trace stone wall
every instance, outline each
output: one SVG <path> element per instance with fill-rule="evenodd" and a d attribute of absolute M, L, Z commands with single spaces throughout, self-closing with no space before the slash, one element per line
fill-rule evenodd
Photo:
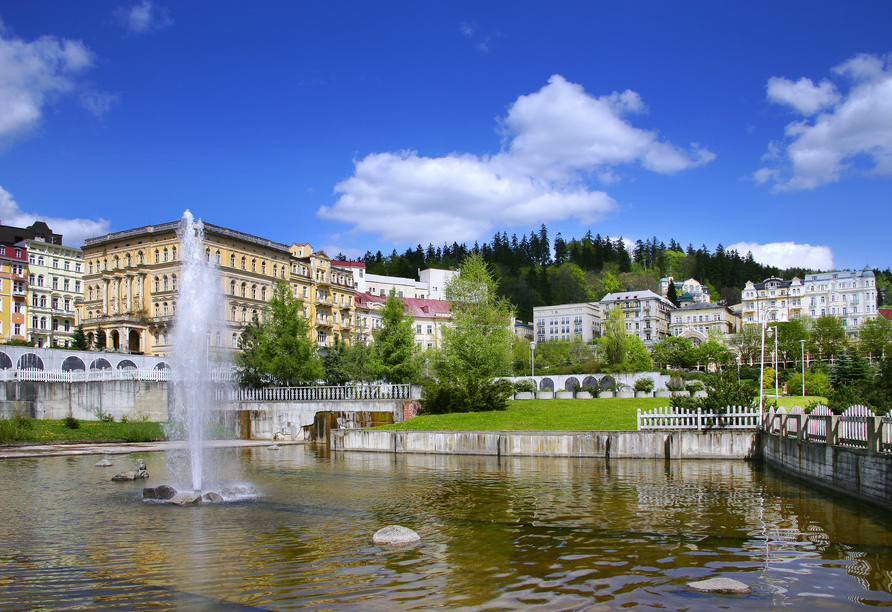
<path fill-rule="evenodd" d="M 888 508 L 892 508 L 892 455 L 868 450 L 803 441 L 796 438 L 764 433 L 762 438 L 763 442 L 762 455 L 768 464 L 814 484 Z"/>
<path fill-rule="evenodd" d="M 680 459 L 756 459 L 760 457 L 759 433 L 754 431 L 729 431 L 702 433 L 692 432 L 622 432 L 618 431 L 554 432 L 471 432 L 364 430 L 332 430 L 331 435 L 331 450 L 406 453 L 471 454 L 505 456 L 533 456 Z"/>
<path fill-rule="evenodd" d="M 62 419 L 70 414 L 79 419 L 95 420 L 97 409 L 112 415 L 119 422 L 123 416 L 129 419 L 144 417 L 152 421 L 165 421 L 168 417 L 168 382 L 124 380 L 64 383 L 12 381 L 0 384 L 0 416 L 10 417 L 16 414 L 39 419 Z"/>

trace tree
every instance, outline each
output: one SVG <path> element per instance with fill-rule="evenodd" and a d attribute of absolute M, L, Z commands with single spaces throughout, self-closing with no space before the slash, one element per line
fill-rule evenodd
<path fill-rule="evenodd" d="M 373 368 L 379 378 L 395 384 L 411 383 L 418 379 L 421 365 L 415 344 L 412 318 L 407 316 L 405 303 L 392 290 L 381 312 L 383 326 L 375 333 L 373 346 L 374 362 Z"/>
<path fill-rule="evenodd" d="M 859 334 L 860 345 L 862 351 L 876 357 L 886 354 L 890 354 L 892 350 L 892 321 L 880 316 L 875 319 L 870 319 L 863 322 L 861 326 Z"/>
<path fill-rule="evenodd" d="M 678 299 L 677 292 L 675 286 L 674 281 L 670 280 L 668 287 L 667 294 L 667 298 L 674 306 L 678 307 Z"/>
<path fill-rule="evenodd" d="M 489 267 L 479 254 L 471 254 L 462 262 L 460 273 L 447 282 L 445 292 L 452 314 L 451 324 L 443 329 L 442 349 L 437 369 L 439 374 L 449 377 L 461 377 L 474 372 L 485 378 L 508 375 L 511 370 L 512 355 L 511 346 L 515 335 L 511 327 L 512 309 L 511 304 L 498 296 L 496 283 Z"/>
<path fill-rule="evenodd" d="M 658 342 L 653 346 L 651 353 L 653 360 L 667 366 L 677 368 L 691 368 L 697 361 L 697 355 L 696 350 L 690 340 L 686 338 L 672 336 Z"/>
<path fill-rule="evenodd" d="M 627 337 L 628 344 L 626 355 L 623 365 L 623 371 L 630 372 L 637 372 L 650 371 L 652 368 L 652 359 L 643 342 L 638 335 L 631 335 Z"/>
<path fill-rule="evenodd" d="M 86 350 L 89 348 L 86 336 L 84 332 L 82 324 L 79 324 L 76 328 L 73 335 L 71 348 L 78 350 Z"/>
<path fill-rule="evenodd" d="M 348 356 L 351 348 L 338 336 L 335 337 L 333 346 L 329 349 L 328 354 L 322 358 L 324 373 L 324 379 L 327 385 L 338 386 L 345 384 L 353 379 L 352 372 L 349 371 L 348 362 Z"/>
<path fill-rule="evenodd" d="M 628 345 L 623 314 L 619 307 L 614 307 L 609 313 L 607 318 L 603 326 L 603 335 L 599 340 L 607 366 L 608 371 L 619 371 L 626 357 Z"/>
<path fill-rule="evenodd" d="M 784 364 L 791 362 L 796 362 L 801 359 L 802 349 L 802 345 L 800 341 L 808 339 L 808 329 L 805 323 L 802 319 L 794 318 L 787 322 L 780 323 L 777 327 L 779 335 L 778 338 L 778 349 L 780 357 L 780 361 Z M 766 351 L 769 349 L 766 344 Z"/>
<path fill-rule="evenodd" d="M 105 330 L 102 328 L 98 328 L 95 338 L 95 347 L 100 350 L 104 349 L 106 347 L 107 339 Z"/>
<path fill-rule="evenodd" d="M 828 357 L 837 353 L 846 347 L 846 338 L 845 329 L 840 319 L 834 315 L 824 315 L 814 320 L 809 330 L 809 340 L 807 344 L 810 352 L 817 353 L 822 357 Z"/>
<path fill-rule="evenodd" d="M 511 325 L 513 313 L 510 304 L 498 296 L 496 282 L 490 269 L 480 254 L 470 254 L 462 262 L 459 275 L 447 281 L 445 294 L 450 303 L 452 315 L 451 324 L 443 329 L 442 349 L 438 353 L 435 368 L 438 380 L 425 381 L 422 402 L 425 410 L 436 413 L 493 410 L 503 410 L 512 389 L 510 383 L 493 377 L 508 375 L 512 362 L 512 346 L 515 337 Z"/>
<path fill-rule="evenodd" d="M 268 303 L 268 311 L 262 322 L 256 316 L 244 331 L 239 341 L 240 350 L 235 359 L 241 384 L 257 387 L 269 384 L 284 386 L 299 386 L 317 384 L 324 376 L 325 372 L 310 336 L 309 323 L 303 315 L 301 303 L 292 297 L 287 282 L 281 278 L 276 281 L 272 298 Z"/>
<path fill-rule="evenodd" d="M 722 343 L 711 339 L 701 343 L 696 349 L 697 361 L 707 366 L 707 371 L 709 365 L 715 366 L 715 369 L 719 369 L 730 364 L 734 358 L 732 352 Z"/>

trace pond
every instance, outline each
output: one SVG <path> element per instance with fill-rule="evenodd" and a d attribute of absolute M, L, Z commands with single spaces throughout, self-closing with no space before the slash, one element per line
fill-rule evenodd
<path fill-rule="evenodd" d="M 254 501 L 186 507 L 142 501 L 142 486 L 166 483 L 167 463 L 164 453 L 113 456 L 114 468 L 95 468 L 96 456 L 0 460 L 0 609 L 253 610 L 613 610 L 624 607 L 670 610 L 757 610 L 784 606 L 836 610 L 892 605 L 892 520 L 882 511 L 802 485 L 759 464 L 737 461 L 677 461 L 523 458 L 355 453 L 328 453 L 326 447 L 303 445 L 220 450 L 218 460 L 239 466 L 229 476 L 254 486 L 261 494 Z M 371 544 L 373 532 L 392 523 L 410 527 L 422 535 L 420 546 L 387 550 Z M 719 576 L 737 579 L 753 589 L 750 595 L 696 594 L 686 583 Z M 115 471 L 131 468 L 136 458 L 145 458 L 152 479 L 139 482 L 110 482 Z"/>

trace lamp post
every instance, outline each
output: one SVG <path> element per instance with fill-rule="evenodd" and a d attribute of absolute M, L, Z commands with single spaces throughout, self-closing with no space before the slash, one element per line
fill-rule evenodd
<path fill-rule="evenodd" d="M 736 360 L 737 358 L 738 376 L 738 383 L 740 386 L 741 380 L 741 357 L 738 353 Z"/>
<path fill-rule="evenodd" d="M 535 350 L 537 345 L 535 341 L 531 341 L 530 343 L 531 363 L 531 377 L 534 377 L 534 358 Z"/>
<path fill-rule="evenodd" d="M 802 354 L 801 361 L 802 379 L 802 396 L 806 396 L 805 389 L 805 351 L 804 347 L 805 343 L 805 339 L 800 339 Z"/>
<path fill-rule="evenodd" d="M 764 368 L 765 364 L 765 337 L 767 324 L 769 315 L 779 312 L 779 309 L 775 308 L 771 308 L 766 310 L 762 311 L 761 322 L 761 361 L 760 374 L 759 397 L 759 403 L 760 413 L 763 409 Z M 787 318 L 783 316 L 777 319 L 772 319 L 778 322 L 784 322 Z M 784 314 L 781 310 L 782 316 Z"/>

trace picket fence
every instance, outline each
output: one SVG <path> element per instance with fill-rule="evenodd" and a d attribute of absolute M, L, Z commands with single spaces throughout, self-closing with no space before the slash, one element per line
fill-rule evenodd
<path fill-rule="evenodd" d="M 840 415 L 834 415 L 827 406 L 818 405 L 807 415 L 801 407 L 795 406 L 787 412 L 783 407 L 770 410 L 765 419 L 764 429 L 769 433 L 790 437 L 796 437 L 804 441 L 875 450 L 892 453 L 892 416 L 878 417 L 868 406 L 858 405 L 851 406 Z"/>
<path fill-rule="evenodd" d="M 756 430 L 760 428 L 762 421 L 762 408 L 752 408 L 736 406 L 727 407 L 723 413 L 717 413 L 699 408 L 695 410 L 667 406 L 643 412 L 638 408 L 637 415 L 637 430 L 692 430 L 701 431 L 711 429 L 744 430 Z"/>

